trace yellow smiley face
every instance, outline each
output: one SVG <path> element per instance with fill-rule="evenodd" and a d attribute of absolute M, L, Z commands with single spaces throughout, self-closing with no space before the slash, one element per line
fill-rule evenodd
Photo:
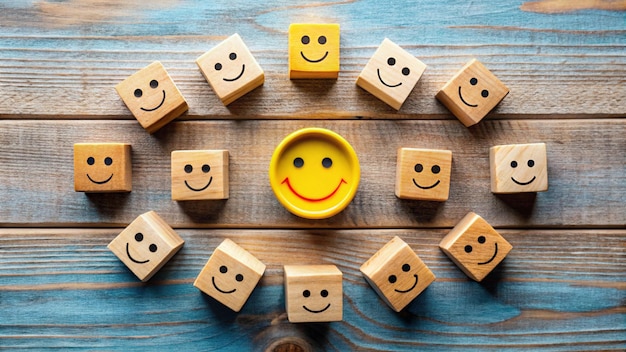
<path fill-rule="evenodd" d="M 344 138 L 332 131 L 319 128 L 307 128 L 296 131 L 285 138 L 275 150 L 271 160 L 269 174 L 271 187 L 280 203 L 292 213 L 301 217 L 312 219 L 321 219 L 330 217 L 342 211 L 352 200 L 356 193 L 360 179 L 360 168 L 358 159 L 354 150 Z"/>

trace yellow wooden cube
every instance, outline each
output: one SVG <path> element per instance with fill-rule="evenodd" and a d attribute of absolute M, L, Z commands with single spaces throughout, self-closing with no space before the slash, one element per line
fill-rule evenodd
<path fill-rule="evenodd" d="M 250 253 L 229 239 L 225 239 L 215 250 L 194 282 L 194 286 L 200 290 L 236 312 L 239 312 L 249 297 L 264 273 L 266 266 Z"/>
<path fill-rule="evenodd" d="M 196 62 L 205 78 L 211 86 L 224 105 L 227 105 L 264 83 L 264 73 L 248 48 L 238 34 L 234 34 L 198 58 Z"/>
<path fill-rule="evenodd" d="M 339 24 L 291 24 L 289 28 L 289 48 L 288 52 L 289 60 L 289 75 L 290 79 L 337 79 L 340 68 L 340 28 Z"/>
<path fill-rule="evenodd" d="M 76 192 L 131 192 L 132 186 L 131 144 L 122 143 L 78 143 L 74 145 L 74 187 Z"/>
<path fill-rule="evenodd" d="M 399 110 L 419 80 L 426 68 L 425 64 L 415 57 L 390 40 L 385 38 L 358 77 L 356 83 L 359 86 L 369 92 L 395 109 Z"/>
<path fill-rule="evenodd" d="M 450 179 L 452 160 L 452 152 L 448 150 L 422 149 L 409 148 L 399 148 L 397 159 L 396 182 L 395 193 L 398 198 L 407 199 L 435 201 L 446 201 L 449 196 Z"/>
<path fill-rule="evenodd" d="M 501 145 L 490 148 L 491 191 L 494 193 L 500 193 L 504 194 L 528 192 L 542 192 L 548 190 L 547 156 L 546 143 L 533 143 L 531 144 L 523 144 Z"/>
<path fill-rule="evenodd" d="M 343 306 L 342 273 L 335 265 L 284 265 L 284 272 L 285 300 L 288 319 L 291 323 L 302 322 L 324 322 L 341 321 L 343 316 Z"/>
<path fill-rule="evenodd" d="M 127 78 L 123 81 L 116 85 L 115 89 L 126 105 L 144 129 L 150 133 L 154 133 L 162 127 L 189 109 L 187 103 L 169 75 L 161 63 L 156 61 Z"/>
<path fill-rule="evenodd" d="M 161 267 L 165 265 L 184 244 L 184 240 L 154 211 L 150 211 L 139 216 L 122 231 L 113 241 L 109 243 L 108 247 L 140 280 L 144 282 L 150 279 Z"/>
<path fill-rule="evenodd" d="M 171 156 L 171 185 L 172 199 L 177 201 L 186 200 L 197 200 L 228 199 L 229 195 L 229 154 L 227 150 L 185 150 L 181 151 L 172 151 Z"/>
<path fill-rule="evenodd" d="M 507 241 L 490 225 L 481 217 L 471 211 L 442 239 L 439 245 L 440 249 L 467 275 L 474 280 L 480 282 L 505 258 L 512 248 L 512 245 Z"/>
<path fill-rule="evenodd" d="M 436 95 L 436 98 L 442 103 L 467 127 L 471 126 L 479 122 L 509 93 L 509 89 L 492 73 L 481 63 L 477 60 L 473 59 L 462 68 L 457 74 L 452 77 Z"/>
<path fill-rule="evenodd" d="M 435 276 L 432 272 L 409 246 L 403 240 L 396 236 L 386 244 L 361 266 L 360 270 L 363 274 L 369 283 L 384 301 L 393 309 L 397 312 L 401 311 L 405 307 L 435 280 Z"/>

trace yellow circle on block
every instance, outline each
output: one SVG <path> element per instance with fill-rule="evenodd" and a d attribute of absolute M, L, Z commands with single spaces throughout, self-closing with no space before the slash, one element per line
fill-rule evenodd
<path fill-rule="evenodd" d="M 287 136 L 276 148 L 272 156 L 269 169 L 270 184 L 275 195 L 279 201 L 287 210 L 300 217 L 311 219 L 321 219 L 333 216 L 340 212 L 351 202 L 355 195 L 360 181 L 360 166 L 356 153 L 350 144 L 340 135 L 330 130 L 319 128 L 306 128 L 294 132 Z"/>

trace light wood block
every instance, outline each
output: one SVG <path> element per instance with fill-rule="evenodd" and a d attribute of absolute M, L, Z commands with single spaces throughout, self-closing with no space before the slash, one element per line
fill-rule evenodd
<path fill-rule="evenodd" d="M 502 145 L 491 147 L 489 155 L 490 159 L 491 187 L 491 192 L 504 194 L 530 192 L 543 192 L 548 190 L 547 156 L 546 143 L 533 143 L 531 144 L 522 144 Z"/>
<path fill-rule="evenodd" d="M 289 46 L 288 50 L 289 62 L 289 75 L 290 79 L 337 79 L 340 68 L 340 24 L 291 24 L 289 28 Z"/>
<path fill-rule="evenodd" d="M 184 98 L 163 66 L 160 62 L 156 61 L 127 78 L 123 81 L 116 85 L 115 89 L 133 115 L 138 120 L 142 127 L 150 133 L 154 133 L 162 127 L 188 110 L 188 105 Z"/>
<path fill-rule="evenodd" d="M 130 192 L 132 189 L 131 145 L 123 143 L 76 143 L 74 146 L 74 187 L 76 192 Z"/>
<path fill-rule="evenodd" d="M 188 200 L 202 200 L 225 199 L 229 199 L 229 152 L 226 150 L 184 150 L 180 151 L 172 151 L 171 156 L 171 185 L 172 199 L 177 201 Z"/>
<path fill-rule="evenodd" d="M 150 279 L 158 270 L 165 265 L 184 244 L 184 240 L 154 211 L 150 211 L 139 216 L 122 231 L 114 240 L 109 243 L 108 247 L 140 280 L 144 282 Z"/>
<path fill-rule="evenodd" d="M 440 249 L 467 275 L 474 280 L 480 282 L 505 258 L 512 248 L 512 245 L 508 242 L 490 225 L 480 216 L 470 211 L 442 240 L 439 245 Z"/>
<path fill-rule="evenodd" d="M 385 38 L 359 75 L 357 79 L 356 84 L 372 94 L 398 111 L 415 86 L 425 70 L 427 66 L 418 59 L 387 38 Z"/>
<path fill-rule="evenodd" d="M 264 72 L 253 56 L 248 48 L 238 34 L 234 34 L 198 58 L 196 62 L 206 80 L 211 86 L 224 105 L 227 105 L 256 88 L 260 86 L 264 83 Z"/>
<path fill-rule="evenodd" d="M 393 309 L 398 313 L 431 284 L 435 280 L 435 276 L 432 272 L 406 242 L 395 236 L 360 267 L 360 270 L 368 282 L 385 302 Z"/>
<path fill-rule="evenodd" d="M 436 95 L 436 98 L 442 103 L 467 127 L 469 127 L 479 122 L 509 93 L 509 89 L 492 73 L 481 63 L 477 60 L 473 59 L 464 66 L 457 74 L 452 77 Z"/>
<path fill-rule="evenodd" d="M 409 148 L 399 148 L 397 155 L 396 180 L 395 193 L 398 198 L 405 199 L 436 201 L 445 201 L 449 198 L 450 179 L 452 160 L 452 152 L 448 150 L 422 149 Z"/>
<path fill-rule="evenodd" d="M 343 303 L 342 272 L 334 265 L 284 265 L 285 300 L 288 319 L 291 323 L 301 322 L 324 322 L 341 321 L 343 318 Z"/>
<path fill-rule="evenodd" d="M 266 266 L 254 256 L 244 249 L 229 239 L 225 239 L 215 250 L 194 282 L 194 286 L 205 293 L 234 311 L 239 312 L 260 280 L 264 273 Z"/>

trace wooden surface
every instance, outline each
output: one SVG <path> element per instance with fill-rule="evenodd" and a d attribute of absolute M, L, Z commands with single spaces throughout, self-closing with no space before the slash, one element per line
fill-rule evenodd
<path fill-rule="evenodd" d="M 0 349 L 193 350 L 540 350 L 626 350 L 626 6 L 622 0 L 455 2 L 361 0 L 337 2 L 160 0 L 146 5 L 122 0 L 10 1 L 0 3 L 0 286 Z M 361 163 L 362 178 L 356 198 L 341 214 L 325 220 L 303 220 L 288 213 L 271 194 L 267 172 L 272 151 L 286 135 L 302 127 L 325 127 L 340 133 L 354 146 Z M 285 313 L 282 266 L 286 264 L 336 264 L 344 275 L 344 318 L 341 323 L 289 324 Z M 358 272 L 361 265 L 396 234 L 407 242 L 438 278 L 400 314 L 392 311 Z M 147 283 L 141 283 L 105 246 L 140 213 L 155 209 L 185 240 L 185 246 Z M 114 90 L 115 84 L 157 59 L 163 63 L 190 106 L 188 112 L 151 136 L 138 124 Z M 215 247 L 229 237 L 267 265 L 266 273 L 241 312 L 235 313 L 193 287 L 193 282 Z M 439 240 L 470 210 L 482 216 L 515 247 L 482 284 L 471 281 L 438 249 Z M 225 107 L 201 75 L 194 59 L 234 33 L 239 33 L 265 72 L 266 84 Z M 341 70 L 337 81 L 289 81 L 287 64 L 287 33 L 290 22 L 340 23 L 341 27 Z M 466 129 L 433 96 L 471 57 L 481 60 L 512 92 L 480 124 Z M 133 192 L 126 194 L 88 194 L 73 192 L 72 145 L 81 142 L 120 142 L 132 144 Z M 224 149 L 230 152 L 230 196 L 228 200 L 180 202 L 171 201 L 170 152 L 189 149 Z M 429 66 L 399 112 L 355 85 L 358 75 L 385 36 L 416 56 Z M 537 142 L 547 144 L 549 190 L 535 195 L 495 195 L 490 192 L 489 149 L 493 145 Z M 450 197 L 446 202 L 400 200 L 394 194 L 396 152 L 399 147 L 445 149 L 453 151 Z"/>

